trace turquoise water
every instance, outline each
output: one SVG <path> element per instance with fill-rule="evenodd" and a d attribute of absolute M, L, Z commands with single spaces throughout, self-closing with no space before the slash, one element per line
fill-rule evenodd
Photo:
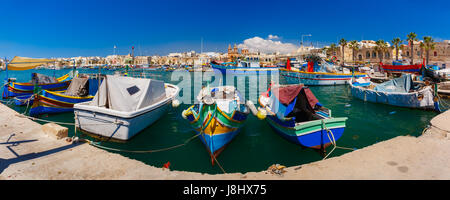
<path fill-rule="evenodd" d="M 425 111 L 364 102 L 352 97 L 349 86 L 319 86 L 310 87 L 321 103 L 332 110 L 332 115 L 336 117 L 349 117 L 344 134 L 337 142 L 338 146 L 358 149 L 401 135 L 419 136 L 425 127 L 429 124 L 429 120 L 439 113 L 429 111 Z M 254 115 L 250 115 L 243 129 L 217 159 L 227 172 L 244 172 L 265 170 L 271 165 L 277 163 L 288 166 L 298 165 L 323 159 L 316 151 L 309 149 L 304 149 L 285 140 L 279 136 L 271 129 L 266 121 L 260 121 Z M 115 148 L 134 150 L 147 150 L 164 148 L 180 144 L 184 142 L 195 134 L 190 127 L 187 121 L 181 117 L 181 112 L 191 105 L 183 104 L 177 108 L 173 108 L 158 121 L 126 143 L 102 143 L 102 145 Z M 209 154 L 199 139 L 195 139 L 186 145 L 176 149 L 162 152 L 144 154 L 126 153 L 119 153 L 125 156 L 138 160 L 153 166 L 161 167 L 167 162 L 171 163 L 170 169 L 210 173 L 223 173 L 217 165 L 211 166 Z M 60 76 L 65 74 L 70 70 L 29 70 L 27 71 L 9 71 L 9 77 L 16 77 L 18 82 L 28 81 L 31 77 L 31 71 L 51 75 Z M 42 119 L 73 123 L 73 113 L 62 113 L 64 114 L 46 115 L 41 116 Z M 171 82 L 171 72 L 149 72 L 148 77 Z M 350 151 L 337 148 L 330 156 L 338 156 Z M 80 73 L 95 73 L 99 70 L 80 69 Z M 16 111 L 23 112 L 24 107 L 13 107 Z M 4 79 L 5 73 L 3 70 L 0 74 L 0 80 Z M 74 126 L 67 126 L 73 135 Z M 107 70 L 101 72 L 111 74 L 114 72 Z M 249 89 L 245 93 L 248 99 Z M 255 87 L 253 84 L 245 87 Z M 284 83 L 281 77 L 279 82 Z"/>

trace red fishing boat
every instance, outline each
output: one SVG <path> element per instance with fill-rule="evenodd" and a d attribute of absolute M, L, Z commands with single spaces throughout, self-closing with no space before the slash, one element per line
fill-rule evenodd
<path fill-rule="evenodd" d="M 420 64 L 412 65 L 386 65 L 381 62 L 380 65 L 383 70 L 389 72 L 398 72 L 415 73 L 420 73 L 421 68 L 424 66 L 424 62 Z"/>

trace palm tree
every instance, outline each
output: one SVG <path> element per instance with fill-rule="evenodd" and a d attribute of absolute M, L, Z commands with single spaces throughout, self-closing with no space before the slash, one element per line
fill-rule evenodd
<path fill-rule="evenodd" d="M 334 56 L 337 49 L 336 44 L 332 43 L 334 44 L 332 44 L 328 47 L 325 47 L 321 49 L 325 51 L 326 51 L 327 56 Z"/>
<path fill-rule="evenodd" d="M 426 51 L 426 65 L 430 64 L 429 63 L 429 51 L 435 49 L 435 45 L 434 41 L 431 36 L 426 36 L 422 39 L 424 39 L 422 43 L 420 44 L 422 49 Z"/>
<path fill-rule="evenodd" d="M 393 45 L 392 47 L 395 49 L 396 53 L 396 60 L 398 60 L 398 58 L 400 46 L 402 42 L 402 40 L 401 39 L 397 37 L 398 38 L 395 38 L 391 41 Z"/>
<path fill-rule="evenodd" d="M 387 50 L 388 48 L 386 42 L 383 40 L 380 40 L 376 41 L 375 51 L 377 51 L 379 55 L 378 55 L 380 59 L 380 64 L 383 60 L 383 55 Z"/>
<path fill-rule="evenodd" d="M 339 44 L 342 48 L 342 65 L 344 64 L 345 60 L 344 52 L 345 48 L 346 44 L 347 46 L 347 42 L 343 37 L 339 42 Z"/>
<path fill-rule="evenodd" d="M 412 32 L 408 34 L 407 37 L 407 41 L 409 42 L 411 49 L 411 63 L 409 64 L 413 65 L 414 51 L 413 53 L 414 49 L 414 41 L 418 41 L 417 36 L 417 34 L 413 32 Z"/>
<path fill-rule="evenodd" d="M 355 53 L 358 49 L 359 51 L 359 45 L 357 41 L 355 40 L 354 40 L 350 42 L 349 46 L 352 50 L 352 57 L 354 62 L 356 63 L 356 57 Z"/>

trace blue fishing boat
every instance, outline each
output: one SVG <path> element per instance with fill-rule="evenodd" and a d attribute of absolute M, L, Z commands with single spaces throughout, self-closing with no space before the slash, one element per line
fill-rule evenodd
<path fill-rule="evenodd" d="M 61 91 L 66 89 L 69 85 L 71 81 L 72 77 L 72 71 L 64 76 L 54 79 L 53 83 L 47 83 L 44 81 L 40 81 L 41 79 L 35 77 L 45 77 L 45 75 L 34 73 L 32 75 L 32 81 L 28 83 L 20 83 L 13 81 L 9 81 L 4 87 L 2 97 L 4 99 L 14 98 L 15 105 L 25 105 L 29 103 L 31 104 L 33 100 L 32 95 L 36 86 L 50 91 Z"/>
<path fill-rule="evenodd" d="M 90 101 L 94 98 L 93 94 L 94 95 L 98 89 L 98 87 L 90 87 L 90 85 L 95 85 L 98 81 L 97 79 L 81 78 L 75 77 L 71 82 L 67 90 L 63 91 L 58 91 L 42 90 L 35 94 L 34 100 L 29 113 L 30 116 L 36 116 L 42 114 L 58 113 L 69 112 L 73 112 L 73 108 L 74 104 L 83 102 Z"/>
<path fill-rule="evenodd" d="M 437 90 L 437 86 L 429 85 L 425 83 L 414 83 L 410 74 L 405 74 L 398 78 L 379 84 L 368 81 L 363 81 L 359 79 L 355 79 L 350 85 L 352 95 L 357 98 L 369 102 L 387 104 L 395 106 L 440 111 Z"/>
<path fill-rule="evenodd" d="M 280 68 L 280 73 L 285 79 L 288 84 L 320 85 L 339 85 L 348 84 L 353 76 L 360 78 L 369 79 L 371 78 L 365 73 L 362 73 L 351 71 L 345 68 L 339 67 L 330 62 L 328 62 L 317 56 L 311 56 L 307 58 L 308 63 L 298 68 L 290 66 L 290 62 L 289 58 L 285 68 Z"/>
<path fill-rule="evenodd" d="M 223 74 L 249 75 L 256 74 L 265 74 L 269 75 L 271 74 L 278 73 L 278 71 L 279 67 L 274 66 L 266 67 L 262 67 L 258 59 L 254 59 L 246 58 L 248 59 L 238 60 L 235 62 L 227 62 L 221 63 L 214 61 L 213 60 L 210 64 L 213 69 L 218 70 Z"/>
<path fill-rule="evenodd" d="M 232 86 L 221 86 L 210 89 L 209 87 L 203 88 L 197 98 L 201 103 L 196 104 L 183 111 L 182 115 L 190 124 L 197 134 L 201 134 L 198 136 L 206 147 L 211 157 L 212 164 L 215 163 L 216 158 L 241 130 L 249 113 L 248 107 L 244 104 L 244 100 L 238 90 Z"/>
<path fill-rule="evenodd" d="M 295 85 L 284 85 L 272 86 L 268 92 L 264 93 L 260 96 L 258 101 L 260 106 L 259 110 L 266 112 L 266 120 L 269 124 L 280 136 L 293 143 L 305 147 L 324 151 L 326 147 L 335 142 L 343 135 L 347 118 L 343 117 L 335 118 L 331 116 L 331 111 L 321 105 L 309 88 L 300 84 Z"/>
<path fill-rule="evenodd" d="M 69 85 L 72 78 L 76 76 L 76 71 L 72 71 L 67 74 L 58 78 L 56 78 L 36 73 L 32 73 L 31 81 L 26 83 L 16 82 L 14 78 L 9 78 L 7 73 L 6 83 L 4 86 L 2 96 L 3 99 L 14 98 L 16 105 L 23 105 L 29 103 L 32 94 L 35 89 L 35 85 L 43 89 L 54 91 L 66 89 Z M 20 57 L 16 56 L 8 63 L 6 63 L 6 73 L 9 70 L 26 70 L 34 68 L 50 62 L 56 61 L 52 59 L 39 59 Z"/>

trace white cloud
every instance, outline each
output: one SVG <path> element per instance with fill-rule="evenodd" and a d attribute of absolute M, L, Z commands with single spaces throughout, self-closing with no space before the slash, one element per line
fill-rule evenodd
<path fill-rule="evenodd" d="M 276 35 L 271 35 L 271 33 L 268 37 L 269 40 L 276 40 L 281 39 Z"/>
<path fill-rule="evenodd" d="M 275 37 L 273 35 L 269 35 L 269 38 L 270 39 L 264 39 L 260 37 L 255 37 L 244 40 L 243 44 L 239 44 L 237 48 L 246 48 L 253 52 L 272 53 L 278 52 L 283 54 L 295 52 L 299 47 L 291 43 L 283 43 L 279 41 L 273 41 L 270 37 Z M 276 37 L 278 38 L 278 36 L 275 36 Z"/>

